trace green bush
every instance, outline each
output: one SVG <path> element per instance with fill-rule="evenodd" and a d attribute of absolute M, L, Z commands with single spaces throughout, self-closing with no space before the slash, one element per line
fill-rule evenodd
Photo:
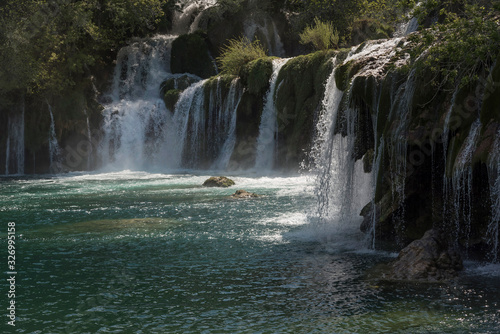
<path fill-rule="evenodd" d="M 305 44 L 312 43 L 316 50 L 326 50 L 333 46 L 338 46 L 339 38 L 338 31 L 334 30 L 332 22 L 323 22 L 319 19 L 315 18 L 314 22 L 314 26 L 307 26 L 301 34 L 299 35 L 301 44 Z"/>
<path fill-rule="evenodd" d="M 232 39 L 222 48 L 221 53 L 217 60 L 222 73 L 225 74 L 239 75 L 242 68 L 249 62 L 266 56 L 266 51 L 259 40 L 252 42 L 245 37 L 242 37 L 238 39 Z"/>

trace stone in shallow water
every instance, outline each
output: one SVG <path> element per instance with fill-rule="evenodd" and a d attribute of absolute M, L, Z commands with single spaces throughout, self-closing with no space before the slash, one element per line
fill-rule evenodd
<path fill-rule="evenodd" d="M 211 187 L 229 187 L 235 185 L 234 181 L 228 178 L 223 176 L 218 176 L 220 177 L 211 177 L 204 182 L 202 186 Z"/>
<path fill-rule="evenodd" d="M 384 278 L 389 280 L 418 281 L 434 282 L 439 281 L 446 281 L 458 276 L 458 271 L 463 268 L 462 258 L 454 249 L 450 247 L 446 241 L 446 237 L 436 230 L 432 229 L 427 231 L 421 239 L 414 241 L 401 251 L 397 259 L 389 265 L 389 269 Z"/>
<path fill-rule="evenodd" d="M 260 197 L 260 196 L 254 193 L 251 193 L 245 190 L 238 190 L 234 193 L 236 194 L 231 195 L 231 198 L 242 199 L 251 198 L 255 198 Z"/>

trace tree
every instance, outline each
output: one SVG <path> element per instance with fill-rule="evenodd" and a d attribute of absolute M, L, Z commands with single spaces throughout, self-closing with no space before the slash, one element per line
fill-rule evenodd
<path fill-rule="evenodd" d="M 153 30 L 164 15 L 164 8 L 175 0 L 82 0 L 78 1 L 56 0 L 23 0 L 19 1 L 8 0 L 0 6 L 0 40 L 3 46 L 0 50 L 0 59 L 2 63 L 0 70 L 0 90 L 3 97 L 1 103 L 7 103 L 12 91 L 21 90 L 31 93 L 44 93 L 56 94 L 73 85 L 85 73 L 89 73 L 92 66 L 103 61 L 104 57 L 124 44 L 127 38 L 136 35 L 143 35 Z"/>

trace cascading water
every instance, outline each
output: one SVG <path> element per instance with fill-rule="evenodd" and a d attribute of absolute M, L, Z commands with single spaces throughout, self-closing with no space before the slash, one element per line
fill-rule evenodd
<path fill-rule="evenodd" d="M 20 110 L 17 112 L 10 113 L 8 117 L 7 133 L 6 150 L 5 175 L 15 174 L 20 175 L 24 174 L 24 156 L 25 152 L 24 145 L 24 101 L 21 102 Z"/>
<path fill-rule="evenodd" d="M 170 158 L 168 168 L 201 168 L 226 169 L 235 144 L 236 113 L 242 94 L 238 79 L 234 79 L 230 82 L 228 91 L 225 95 L 221 77 L 216 80 L 215 88 L 210 90 L 208 97 L 206 86 L 212 84 L 207 80 L 201 81 L 191 86 L 182 92 L 176 105 L 173 119 L 167 127 L 168 131 L 166 142 L 168 143 L 167 154 Z"/>
<path fill-rule="evenodd" d="M 87 115 L 86 119 L 87 131 L 87 138 L 90 143 L 92 141 L 90 125 L 89 118 Z M 92 151 L 89 151 L 87 157 L 87 170 L 91 170 L 92 164 Z M 92 147 L 91 145 L 90 147 Z"/>
<path fill-rule="evenodd" d="M 157 36 L 151 39 L 140 40 L 120 50 L 115 71 L 112 91 L 109 96 L 110 103 L 105 106 L 103 131 L 104 137 L 100 150 L 101 159 L 105 165 L 121 169 L 152 169 L 207 168 L 211 166 L 222 169 L 227 166 L 235 142 L 236 110 L 241 98 L 241 90 L 237 79 L 230 83 L 227 95 L 223 93 L 221 78 L 217 78 L 217 86 L 213 89 L 206 87 L 212 83 L 189 74 L 171 74 L 169 68 L 171 43 L 176 36 Z M 178 88 L 179 80 L 195 82 L 181 93 L 173 111 L 167 109 L 160 95 L 161 84 L 169 79 L 173 80 L 174 88 Z"/>
<path fill-rule="evenodd" d="M 274 162 L 274 157 L 276 149 L 277 121 L 277 116 L 274 97 L 275 97 L 276 85 L 279 72 L 289 59 L 274 59 L 272 63 L 273 65 L 273 72 L 271 76 L 269 89 L 266 95 L 259 130 L 259 134 L 257 140 L 257 152 L 255 166 L 255 170 L 260 171 L 268 171 L 272 169 Z"/>
<path fill-rule="evenodd" d="M 104 136 L 100 150 L 100 154 L 104 165 L 113 165 L 121 169 L 141 169 L 147 166 L 160 164 L 165 157 L 158 154 L 165 139 L 164 126 L 170 121 L 171 116 L 160 97 L 159 85 L 169 76 L 170 46 L 175 36 L 157 36 L 150 39 L 136 41 L 130 45 L 121 49 L 118 55 L 114 76 L 112 90 L 108 97 L 111 102 L 106 105 L 103 112 L 104 120 L 103 128 Z"/>
<path fill-rule="evenodd" d="M 372 198 L 371 202 L 373 213 L 372 211 L 371 224 L 371 230 L 370 235 L 372 239 L 371 244 L 372 249 L 375 249 L 376 245 L 377 237 L 376 233 L 377 213 L 376 205 L 375 201 L 376 195 L 376 189 L 378 178 L 379 173 L 381 166 L 382 161 L 382 157 L 384 153 L 384 137 L 382 136 L 380 140 L 380 144 L 375 146 L 372 174 L 372 188 L 373 186 L 372 194 Z"/>
<path fill-rule="evenodd" d="M 222 170 L 227 169 L 236 141 L 236 127 L 237 115 L 236 111 L 239 105 L 242 96 L 241 92 L 238 88 L 238 77 L 231 82 L 231 86 L 228 94 L 228 98 L 222 112 L 219 113 L 218 122 L 224 124 L 224 129 L 227 129 L 227 133 L 223 133 L 221 137 L 217 138 L 226 138 L 223 144 L 217 160 L 212 165 L 211 169 Z"/>
<path fill-rule="evenodd" d="M 252 41 L 253 40 L 260 35 L 264 40 L 262 41 L 267 48 L 269 55 L 279 57 L 283 57 L 285 53 L 283 44 L 275 23 L 271 20 L 266 19 L 263 24 L 259 23 L 259 19 L 250 19 L 244 23 L 244 33 L 245 37 Z"/>
<path fill-rule="evenodd" d="M 446 114 L 445 120 L 443 128 L 442 140 L 443 148 L 443 163 L 444 167 L 443 180 L 443 198 L 447 199 L 452 191 L 450 188 L 451 186 L 446 172 L 447 168 L 449 138 L 450 129 L 449 129 L 451 117 L 459 90 L 457 86 L 453 94 L 450 102 L 450 106 Z M 451 215 L 450 209 L 446 200 L 443 203 L 443 220 L 446 225 L 451 225 L 450 219 Z"/>
<path fill-rule="evenodd" d="M 389 118 L 396 122 L 396 127 L 390 139 L 391 161 L 390 166 L 393 203 L 398 203 L 398 209 L 394 214 L 395 227 L 404 233 L 405 225 L 405 194 L 407 174 L 407 166 L 408 132 L 409 122 L 411 118 L 411 106 L 416 87 L 415 80 L 415 70 L 411 70 L 407 80 L 397 92 L 395 101 L 391 107 Z"/>
<path fill-rule="evenodd" d="M 326 82 L 324 98 L 322 102 L 322 107 L 317 125 L 317 135 L 312 152 L 316 175 L 316 190 L 318 205 L 318 227 L 323 239 L 332 237 L 331 228 L 350 228 L 357 224 L 352 224 L 353 219 L 359 218 L 359 206 L 367 203 L 366 195 L 369 175 L 363 173 L 361 166 L 353 158 L 355 139 L 355 127 L 357 111 L 348 107 L 345 113 L 344 123 L 346 136 L 336 132 L 339 118 L 339 109 L 344 93 L 336 87 L 335 68 Z M 365 193 L 365 196 L 358 197 L 359 193 Z M 333 64 L 336 65 L 336 59 Z"/>
<path fill-rule="evenodd" d="M 171 33 L 177 35 L 185 33 L 192 33 L 198 29 L 198 25 L 201 17 L 201 13 L 205 10 L 217 4 L 217 0 L 180 0 L 177 5 L 183 9 L 174 13 L 172 25 L 173 25 Z"/>
<path fill-rule="evenodd" d="M 55 129 L 55 124 L 51 106 L 47 103 L 50 115 L 51 121 L 49 132 L 49 150 L 50 166 L 50 170 L 55 173 L 55 172 L 61 172 L 60 163 L 61 151 L 59 145 L 56 134 Z"/>
<path fill-rule="evenodd" d="M 463 146 L 457 157 L 453 167 L 452 182 L 454 196 L 453 197 L 454 216 L 456 232 L 456 241 L 458 241 L 461 232 L 465 233 L 466 247 L 468 250 L 468 243 L 470 238 L 470 234 L 472 221 L 472 176 L 473 169 L 472 162 L 472 157 L 474 153 L 480 133 L 481 127 L 481 123 L 478 118 L 471 126 L 469 134 L 465 141 Z"/>
<path fill-rule="evenodd" d="M 489 222 L 487 234 L 488 238 L 488 243 L 491 248 L 490 255 L 492 262 L 496 263 L 499 259 L 499 252 L 500 218 L 500 131 L 497 132 L 495 141 L 493 145 L 493 149 L 488 162 L 488 173 L 490 184 L 491 214 L 490 222 Z"/>

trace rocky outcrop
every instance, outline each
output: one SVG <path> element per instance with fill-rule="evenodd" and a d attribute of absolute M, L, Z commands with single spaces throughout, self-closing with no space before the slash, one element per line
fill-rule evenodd
<path fill-rule="evenodd" d="M 232 196 L 231 194 L 231 198 L 236 199 L 245 199 L 261 197 L 259 195 L 255 193 L 251 193 L 245 190 L 237 190 Z"/>
<path fill-rule="evenodd" d="M 204 182 L 202 186 L 209 187 L 229 187 L 235 185 L 234 181 L 228 178 L 223 176 L 218 176 L 220 177 L 211 177 Z"/>
<path fill-rule="evenodd" d="M 459 271 L 463 268 L 462 258 L 456 251 L 447 244 L 446 239 L 443 235 L 436 230 L 432 229 L 425 233 L 421 239 L 413 241 L 405 248 L 400 253 L 398 257 L 394 262 L 390 264 L 388 273 L 383 278 L 389 280 L 420 281 L 429 282 L 444 281 L 452 279 L 457 276 Z"/>
<path fill-rule="evenodd" d="M 192 33 L 179 36 L 172 44 L 171 57 L 171 69 L 172 73 L 189 73 L 194 74 L 202 78 L 207 78 L 216 74 L 216 70 L 215 65 L 210 55 L 208 45 L 208 39 L 206 35 L 200 32 Z"/>

